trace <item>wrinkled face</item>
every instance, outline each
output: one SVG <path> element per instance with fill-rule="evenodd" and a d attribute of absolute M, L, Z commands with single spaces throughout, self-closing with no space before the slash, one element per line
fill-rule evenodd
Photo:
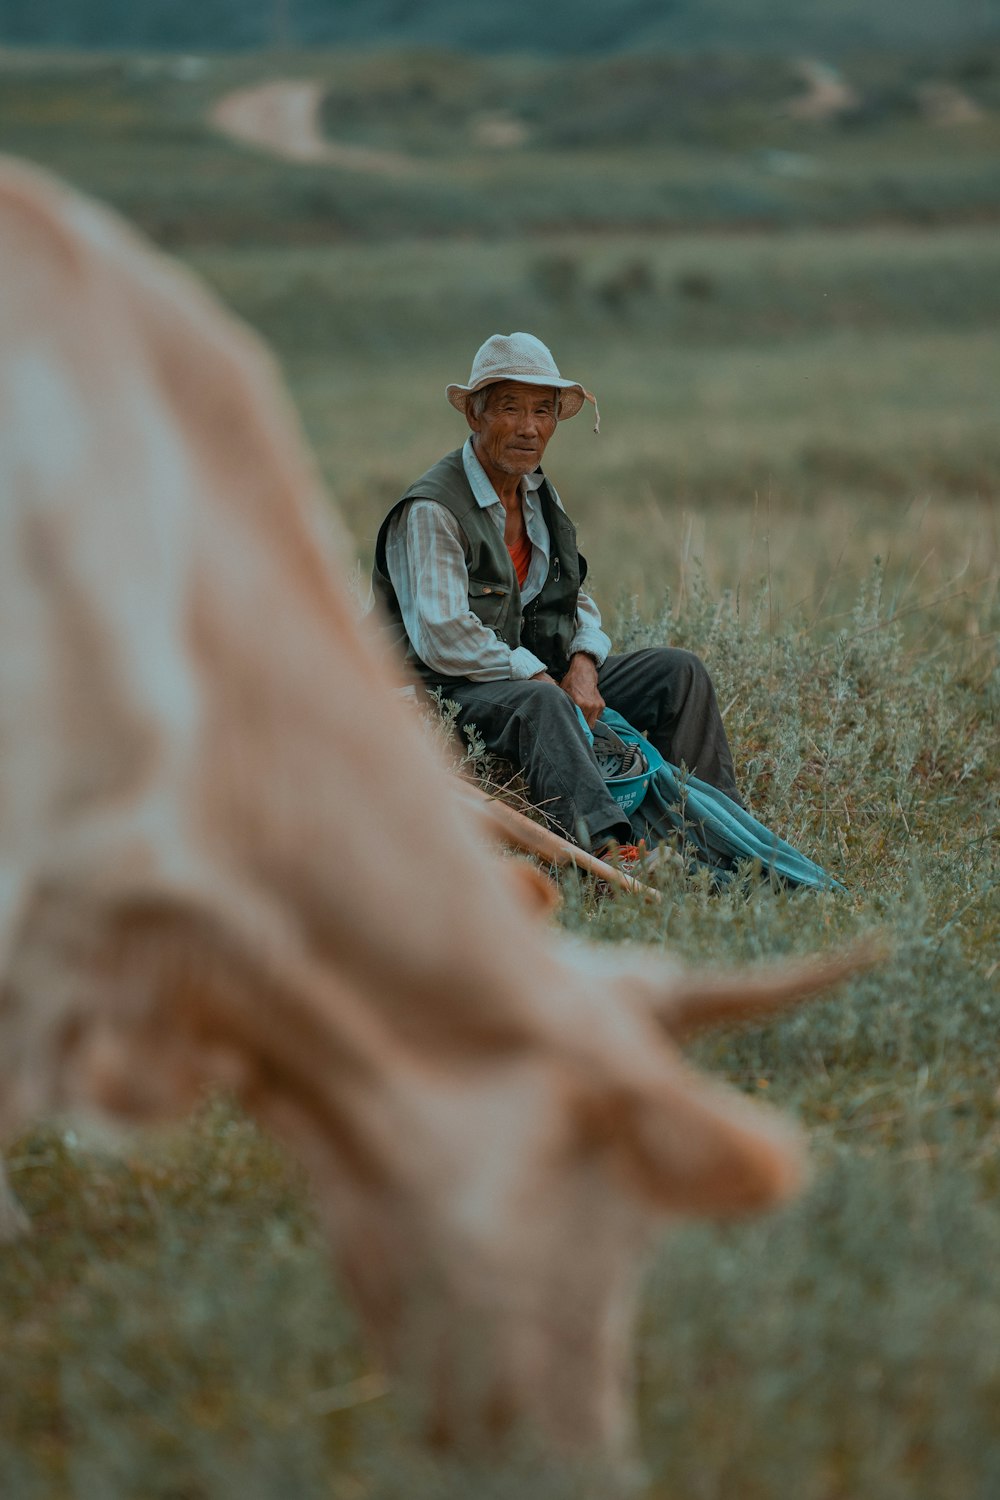
<path fill-rule="evenodd" d="M 468 421 L 475 435 L 474 444 L 477 456 L 489 476 L 520 477 L 533 472 L 538 466 L 557 424 L 558 394 L 555 389 L 505 381 L 490 386 L 482 415 L 476 416 L 469 412 Z"/>

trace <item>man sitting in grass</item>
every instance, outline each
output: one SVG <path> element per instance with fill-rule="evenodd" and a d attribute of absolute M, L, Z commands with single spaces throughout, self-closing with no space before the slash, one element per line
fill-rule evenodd
<path fill-rule="evenodd" d="M 665 647 L 614 655 L 594 600 L 583 589 L 588 566 L 577 549 L 575 529 L 540 464 L 557 424 L 596 400 L 581 384 L 562 377 L 548 348 L 530 333 L 489 337 L 475 356 L 468 384 L 447 386 L 447 399 L 466 416 L 471 436 L 413 484 L 385 517 L 378 534 L 372 587 L 411 670 L 458 705 L 458 726 L 474 725 L 488 750 L 514 763 L 524 774 L 532 799 L 559 830 L 596 854 L 632 852 L 629 820 L 609 793 L 580 725 L 577 707 L 591 727 L 607 704 L 643 732 L 665 758 L 739 801 L 729 748 L 711 679 L 699 658 L 687 651 Z"/>

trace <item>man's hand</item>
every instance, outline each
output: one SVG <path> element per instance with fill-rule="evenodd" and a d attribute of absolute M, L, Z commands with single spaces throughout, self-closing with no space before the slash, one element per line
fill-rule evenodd
<path fill-rule="evenodd" d="M 561 688 L 581 710 L 591 730 L 606 705 L 598 687 L 598 669 L 592 658 L 579 652 L 572 657 L 567 671 L 559 684 Z"/>

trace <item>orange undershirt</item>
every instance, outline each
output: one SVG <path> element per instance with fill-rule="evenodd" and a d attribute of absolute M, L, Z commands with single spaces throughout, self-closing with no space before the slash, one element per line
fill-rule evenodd
<path fill-rule="evenodd" d="M 513 547 L 509 546 L 507 548 L 514 566 L 519 586 L 523 587 L 528 575 L 532 552 L 532 544 L 526 532 L 522 534 L 520 542 Z"/>

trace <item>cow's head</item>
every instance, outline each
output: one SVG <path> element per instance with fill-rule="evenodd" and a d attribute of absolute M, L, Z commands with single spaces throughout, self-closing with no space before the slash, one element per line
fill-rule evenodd
<path fill-rule="evenodd" d="M 310 1056 L 311 1084 L 256 1099 L 255 1106 L 309 1163 L 340 1264 L 388 1364 L 413 1376 L 435 1437 L 483 1436 L 522 1422 L 566 1453 L 588 1451 L 626 1458 L 631 1446 L 631 1337 L 637 1282 L 651 1237 L 660 1225 L 680 1217 L 730 1218 L 774 1207 L 799 1188 L 805 1170 L 801 1142 L 788 1121 L 686 1066 L 678 1044 L 698 1027 L 750 1021 L 833 985 L 873 960 L 875 949 L 739 975 L 686 974 L 626 949 L 611 950 L 613 958 L 551 939 L 556 958 L 543 983 L 569 1000 L 553 1014 L 539 1003 L 539 1023 L 528 1035 L 450 1056 L 402 1049 L 390 1070 L 373 1069 L 351 1097 L 326 1085 L 329 1117 L 302 1109 L 299 1100 L 324 1096 L 324 1069 L 318 1053 Z M 366 1157 L 355 1162 L 339 1148 L 328 1121 L 340 1115 L 345 1139 L 365 1142 Z"/>

